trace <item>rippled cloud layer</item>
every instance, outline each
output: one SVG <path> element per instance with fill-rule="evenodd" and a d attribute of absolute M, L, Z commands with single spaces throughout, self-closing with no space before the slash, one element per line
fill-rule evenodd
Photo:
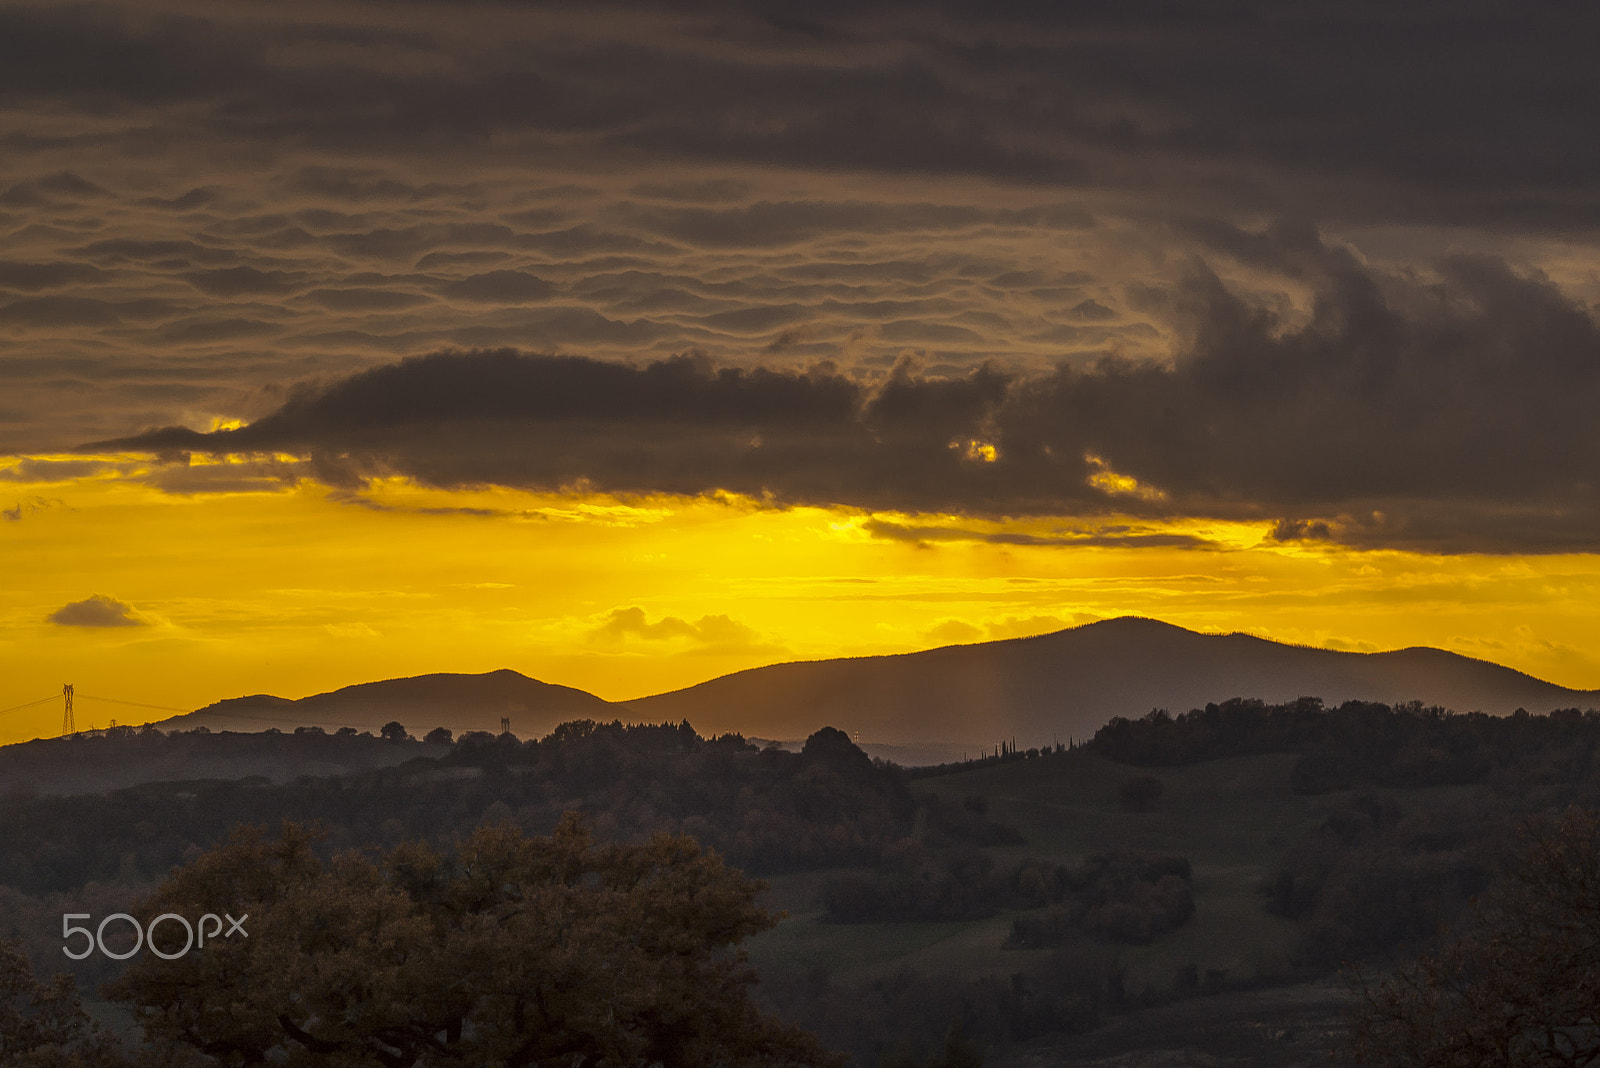
<path fill-rule="evenodd" d="M 121 5 L 0 3 L 0 451 L 36 455 L 93 443 L 250 455 L 249 464 L 155 468 L 166 489 L 200 493 L 401 473 L 433 485 L 591 486 L 623 492 L 735 492 L 784 501 L 994 517 L 1049 514 L 1266 519 L 1280 540 L 1457 551 L 1590 551 L 1600 546 L 1596 222 L 1600 220 L 1593 13 L 1486 5 L 1464 12 L 1380 4 L 1142 5 L 838 5 L 206 4 L 150 0 Z"/>

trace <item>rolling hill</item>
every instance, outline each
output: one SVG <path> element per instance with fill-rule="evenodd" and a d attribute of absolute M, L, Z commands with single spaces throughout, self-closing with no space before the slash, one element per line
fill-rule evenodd
<path fill-rule="evenodd" d="M 619 714 L 613 705 L 585 691 L 535 680 L 507 668 L 483 674 L 442 673 L 359 684 L 293 701 L 265 694 L 227 699 L 158 724 L 165 729 L 189 730 L 202 725 L 214 730 L 259 731 L 274 727 L 288 731 L 299 725 L 315 725 L 331 731 L 346 726 L 377 732 L 385 723 L 398 720 L 417 736 L 439 725 L 459 733 L 471 730 L 499 731 L 501 717 L 511 718 L 513 731 L 521 736 L 540 735 L 562 721 L 585 718 L 611 720 Z"/>
<path fill-rule="evenodd" d="M 1505 667 L 1432 648 L 1413 648 L 1381 653 L 1352 653 L 1289 645 L 1242 634 L 1204 635 L 1154 620 L 1129 617 L 1107 620 L 1041 636 L 943 648 L 908 654 L 773 665 L 728 675 L 688 688 L 624 703 L 628 719 L 658 721 L 688 717 L 701 730 L 732 730 L 782 737 L 800 736 L 824 723 L 860 733 L 863 741 L 960 743 L 985 749 L 1012 736 L 1024 747 L 1088 736 L 1113 716 L 1139 716 L 1158 706 L 1176 712 L 1237 696 L 1284 701 L 1311 694 L 1331 705 L 1350 698 L 1395 702 L 1417 700 L 1458 710 L 1506 714 L 1521 706 L 1533 711 L 1600 705 L 1600 691 L 1572 691 Z"/>
<path fill-rule="evenodd" d="M 456 730 L 498 730 L 500 716 L 509 716 L 518 735 L 542 734 L 563 720 L 579 718 L 649 722 L 688 720 L 703 733 L 735 732 L 767 738 L 802 738 L 824 724 L 859 733 L 864 746 L 896 746 L 903 762 L 924 762 L 989 749 L 1003 738 L 1029 746 L 1086 737 L 1113 716 L 1138 716 L 1157 706 L 1177 712 L 1239 695 L 1280 702 L 1311 694 L 1334 704 L 1350 698 L 1392 702 L 1416 700 L 1460 710 L 1505 714 L 1520 706 L 1535 712 L 1600 705 L 1600 691 L 1569 690 L 1502 666 L 1427 647 L 1379 653 L 1352 653 L 1289 645 L 1242 634 L 1206 635 L 1149 619 L 1119 618 L 1034 637 L 942 648 L 906 654 L 779 664 L 742 671 L 668 693 L 613 704 L 581 690 L 543 683 L 506 669 L 481 675 L 438 674 L 357 685 L 295 701 L 262 695 L 227 700 L 164 722 L 162 727 L 250 730 L 306 724 L 372 730 L 397 719 L 417 734 L 440 725 Z"/>

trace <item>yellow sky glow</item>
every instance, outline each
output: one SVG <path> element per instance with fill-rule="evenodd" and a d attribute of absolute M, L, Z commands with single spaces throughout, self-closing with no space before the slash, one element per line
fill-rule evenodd
<path fill-rule="evenodd" d="M 1147 615 L 1202 631 L 1232 631 L 1333 648 L 1372 650 L 1427 644 L 1489 659 L 1571 687 L 1600 688 L 1600 560 L 1593 556 L 1431 556 L 1270 543 L 1266 524 L 1040 519 L 1004 523 L 816 508 L 776 509 L 748 499 L 621 498 L 494 489 L 442 491 L 388 479 L 351 494 L 306 481 L 266 491 L 173 493 L 154 487 L 160 469 L 139 457 L 108 457 L 106 471 L 55 481 L 22 481 L 22 459 L 0 460 L 0 710 L 77 686 L 79 726 L 142 722 L 165 714 L 95 701 L 96 696 L 186 709 L 257 691 L 295 698 L 355 682 L 435 671 L 479 672 L 505 667 L 616 699 L 635 697 L 774 661 L 893 652 L 1048 631 L 1120 614 Z M 1059 542 L 1111 529 L 1133 534 L 1181 534 L 1206 540 L 1213 549 L 998 543 L 982 537 L 1005 534 Z M 140 625 L 83 628 L 46 621 L 58 609 L 98 594 L 128 605 Z M 59 732 L 59 702 L 0 716 L 0 743 Z M 888 525 L 920 532 L 920 541 L 879 536 Z"/>

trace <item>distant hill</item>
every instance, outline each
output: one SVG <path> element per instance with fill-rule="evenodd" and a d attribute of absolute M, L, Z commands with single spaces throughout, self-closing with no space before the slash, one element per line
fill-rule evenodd
<path fill-rule="evenodd" d="M 690 722 L 705 735 L 731 731 L 768 738 L 802 739 L 824 724 L 859 733 L 864 747 L 913 762 L 959 758 L 963 749 L 987 750 L 1004 738 L 1027 747 L 1088 736 L 1113 716 L 1139 716 L 1158 706 L 1177 712 L 1238 696 L 1281 702 L 1314 695 L 1333 705 L 1351 698 L 1392 703 L 1417 700 L 1458 710 L 1505 714 L 1520 706 L 1535 712 L 1600 706 L 1600 691 L 1569 690 L 1508 668 L 1428 647 L 1364 654 L 1288 645 L 1242 634 L 1205 635 L 1146 618 L 1112 619 L 1046 635 L 903 654 L 780 664 L 747 670 L 667 693 L 615 704 L 574 688 L 547 684 L 506 669 L 481 675 L 437 674 L 358 685 L 294 701 L 263 695 L 226 700 L 160 724 L 169 729 L 257 730 L 306 724 L 374 730 L 395 719 L 419 736 L 433 727 L 497 731 L 503 715 L 521 736 L 544 734 L 561 721 L 579 718 L 636 722 Z"/>
<path fill-rule="evenodd" d="M 778 737 L 799 737 L 825 723 L 862 735 L 862 740 L 888 743 L 941 742 L 989 748 L 1005 737 L 1026 746 L 1086 738 L 1113 716 L 1139 716 L 1158 706 L 1177 712 L 1240 695 L 1278 702 L 1316 695 L 1331 705 L 1352 698 L 1392 703 L 1416 700 L 1460 710 L 1505 714 L 1519 707 L 1542 713 L 1558 707 L 1600 707 L 1600 691 L 1573 691 L 1498 665 L 1427 647 L 1366 654 L 1289 645 L 1242 634 L 1204 635 L 1150 619 L 1124 617 L 1035 637 L 948 647 L 908 654 L 782 664 L 743 671 L 680 690 L 624 703 L 625 717 L 648 722 L 688 718 L 702 731 L 738 730 Z"/>
<path fill-rule="evenodd" d="M 316 725 L 330 731 L 347 726 L 376 732 L 389 721 L 399 721 L 416 737 L 442 725 L 459 734 L 473 729 L 499 733 L 501 717 L 511 718 L 513 733 L 526 737 L 543 735 L 562 721 L 585 718 L 611 720 L 621 714 L 605 700 L 578 689 L 541 682 L 506 668 L 483 674 L 442 673 L 358 684 L 296 700 L 263 694 L 227 699 L 158 724 L 165 729 L 189 730 L 202 725 L 214 730 L 259 731 L 274 727 L 288 731 L 299 725 Z"/>
<path fill-rule="evenodd" d="M 65 796 L 108 792 L 150 782 L 257 779 L 263 782 L 289 782 L 303 775 L 323 778 L 350 775 L 403 763 L 418 756 L 439 756 L 450 751 L 446 746 L 409 742 L 398 744 L 377 737 L 307 737 L 287 732 L 273 736 L 251 728 L 249 734 L 231 730 L 154 738 L 132 730 L 90 731 L 75 735 L 0 746 L 0 796 L 12 800 L 45 795 Z"/>

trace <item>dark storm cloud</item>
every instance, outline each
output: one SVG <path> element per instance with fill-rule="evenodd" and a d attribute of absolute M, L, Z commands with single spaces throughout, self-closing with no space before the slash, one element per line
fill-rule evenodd
<path fill-rule="evenodd" d="M 409 4 L 403 25 L 381 5 L 318 17 L 311 9 L 275 4 L 272 19 L 248 17 L 249 5 L 8 5 L 0 14 L 0 101 L 149 114 L 164 135 L 375 153 L 474 149 L 492 140 L 534 153 L 573 152 L 814 168 L 980 175 L 1032 183 L 1162 188 L 1289 212 L 1324 204 L 1369 218 L 1471 218 L 1570 225 L 1575 213 L 1594 226 L 1600 144 L 1590 134 L 1600 88 L 1590 48 L 1600 16 L 1588 5 L 1396 5 L 1370 0 L 1335 5 L 1258 0 L 1247 4 L 1011 5 L 876 3 L 805 8 L 803 30 L 787 15 L 720 6 L 607 5 L 574 11 L 506 4 L 492 17 L 463 17 L 452 4 Z M 322 164 L 300 169 L 288 189 L 358 203 L 430 196 L 428 187 L 370 169 Z M 642 197 L 712 202 L 738 195 L 738 184 L 637 182 Z M 95 183 L 74 173 L 41 195 L 94 196 Z M 1327 177 L 1348 180 L 1330 200 Z"/>
<path fill-rule="evenodd" d="M 1277 521 L 1270 538 L 1465 551 L 1556 551 L 1600 548 L 1600 422 L 1600 333 L 1592 316 L 1547 282 L 1485 259 L 1451 258 L 1426 282 L 1371 273 L 1349 255 L 1320 243 L 1296 246 L 1302 273 L 1319 287 L 1308 320 L 1295 324 L 1246 302 L 1201 268 L 1177 296 L 1194 322 L 1190 350 L 1170 366 L 1105 359 L 1093 367 L 1025 377 L 985 367 L 958 378 L 921 376 L 905 363 L 874 386 L 822 365 L 808 372 L 721 368 L 685 356 L 636 368 L 586 359 L 484 352 L 421 357 L 294 393 L 281 409 L 245 428 L 206 435 L 173 428 L 111 443 L 116 447 L 227 452 L 301 450 L 337 458 L 346 479 L 393 469 L 442 486 L 480 483 L 694 494 L 726 489 L 787 502 L 986 515 L 1123 513 L 1153 517 L 1210 516 Z M 923 541 L 979 535 L 936 527 L 883 528 L 877 534 Z M 981 537 L 1035 544 L 1041 535 Z M 1108 532 L 1131 545 L 1144 535 Z"/>
<path fill-rule="evenodd" d="M 715 367 L 685 356 L 634 368 L 575 357 L 529 356 L 503 351 L 415 358 L 295 395 L 280 410 L 240 430 L 204 435 L 180 429 L 157 430 L 119 445 L 163 451 L 311 451 L 326 457 L 332 477 L 349 479 L 391 468 L 436 484 L 496 483 L 552 487 L 587 482 L 612 490 L 696 494 L 720 488 L 794 502 L 870 494 L 885 497 L 886 505 L 962 507 L 964 494 L 980 497 L 985 492 L 947 439 L 952 428 L 974 431 L 1005 385 L 999 376 L 983 370 L 964 380 L 922 383 L 902 373 L 876 394 L 826 367 L 803 373 Z"/>
<path fill-rule="evenodd" d="M 328 480 L 395 469 L 435 482 L 770 494 L 778 500 L 971 513 L 1238 517 L 1265 520 L 1277 542 L 1552 550 L 1596 544 L 1594 252 L 1600 237 L 1600 71 L 1590 56 L 1600 9 L 1578 6 L 1272 3 L 856 4 L 767 5 L 283 4 L 141 0 L 132 4 L 0 4 L 0 378 L 7 382 L 0 448 L 36 453 L 145 426 L 253 419 L 237 436 L 157 435 L 193 448 L 303 450 Z M 573 357 L 439 356 L 362 373 L 372 362 L 450 348 L 557 351 Z"/>

